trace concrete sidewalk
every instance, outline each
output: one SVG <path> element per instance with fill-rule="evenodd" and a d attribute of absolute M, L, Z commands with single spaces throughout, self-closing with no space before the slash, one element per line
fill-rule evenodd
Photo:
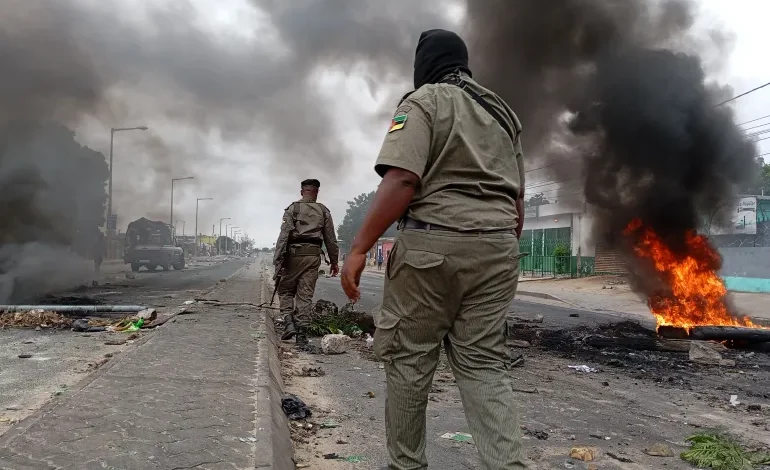
<path fill-rule="evenodd" d="M 651 314 L 646 304 L 646 300 L 631 290 L 627 283 L 619 284 L 625 278 L 618 276 L 596 276 L 576 279 L 553 279 L 539 280 L 530 278 L 520 280 L 517 297 L 521 296 L 562 301 L 575 307 L 589 310 L 618 312 L 640 317 L 649 318 Z M 770 320 L 770 309 L 766 308 L 770 301 L 770 294 L 736 293 L 730 293 L 729 295 L 737 309 L 741 314 L 764 320 Z"/>
<path fill-rule="evenodd" d="M 273 468 L 273 404 L 269 379 L 270 350 L 264 313 L 250 307 L 216 307 L 198 304 L 187 314 L 177 317 L 151 334 L 137 341 L 137 345 L 110 362 L 83 382 L 10 430 L 0 438 L 0 469 L 144 469 L 205 468 L 210 469 Z M 260 267 L 251 264 L 207 296 L 222 302 L 261 302 Z M 278 359 L 272 350 L 273 362 Z"/>

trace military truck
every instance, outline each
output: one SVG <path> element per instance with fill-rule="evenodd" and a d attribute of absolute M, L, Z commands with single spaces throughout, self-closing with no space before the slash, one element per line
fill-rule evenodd
<path fill-rule="evenodd" d="M 128 225 L 124 245 L 124 262 L 131 265 L 132 271 L 139 271 L 143 266 L 152 271 L 161 266 L 167 272 L 172 267 L 177 270 L 182 270 L 185 266 L 185 261 L 183 249 L 177 245 L 174 227 L 163 222 L 149 220 L 145 218 L 141 218 L 132 222 Z"/>

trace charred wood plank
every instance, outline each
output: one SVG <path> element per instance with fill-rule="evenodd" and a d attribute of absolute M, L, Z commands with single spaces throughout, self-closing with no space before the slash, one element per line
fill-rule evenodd
<path fill-rule="evenodd" d="M 609 337 L 598 335 L 589 336 L 586 341 L 588 345 L 599 348 L 614 347 L 619 347 L 637 350 L 653 351 L 672 352 L 688 352 L 690 348 L 690 341 L 686 340 L 628 337 Z"/>
<path fill-rule="evenodd" d="M 690 334 L 691 339 L 723 341 L 725 340 L 758 343 L 770 342 L 770 329 L 727 326 L 699 326 L 691 329 Z"/>
<path fill-rule="evenodd" d="M 659 336 L 663 338 L 674 339 L 688 339 L 689 335 L 687 329 L 679 327 L 665 325 L 658 327 L 657 332 Z"/>

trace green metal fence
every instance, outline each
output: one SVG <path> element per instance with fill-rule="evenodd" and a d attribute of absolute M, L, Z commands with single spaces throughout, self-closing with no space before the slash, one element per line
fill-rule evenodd
<path fill-rule="evenodd" d="M 571 233 L 571 228 L 555 228 L 550 229 L 524 230 L 520 240 L 520 251 L 530 253 L 521 260 L 521 275 L 532 277 L 582 277 L 594 274 L 594 257 L 572 256 Z"/>

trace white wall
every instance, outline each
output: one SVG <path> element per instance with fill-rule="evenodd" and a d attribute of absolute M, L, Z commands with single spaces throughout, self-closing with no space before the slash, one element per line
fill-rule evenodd
<path fill-rule="evenodd" d="M 562 228 L 572 228 L 572 254 L 591 257 L 595 256 L 595 244 L 590 236 L 593 218 L 589 213 L 585 212 L 585 206 L 581 203 L 557 203 L 538 206 L 538 217 L 525 218 L 524 225 L 524 230 L 532 230 Z"/>

